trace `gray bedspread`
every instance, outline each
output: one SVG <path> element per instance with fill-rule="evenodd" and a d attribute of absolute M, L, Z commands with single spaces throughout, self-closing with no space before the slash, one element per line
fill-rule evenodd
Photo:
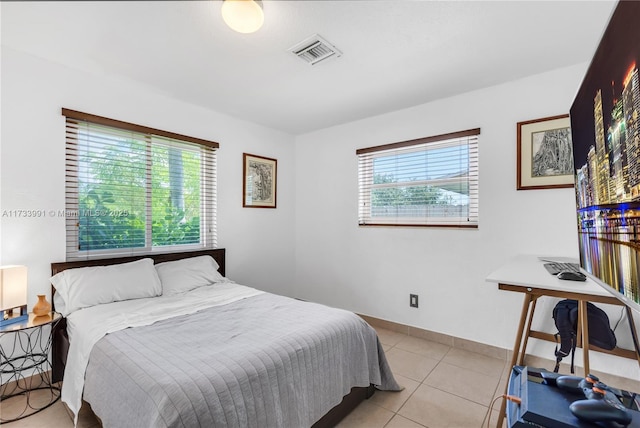
<path fill-rule="evenodd" d="M 266 293 L 226 305 L 207 309 L 191 315 L 176 317 L 144 327 L 129 328 L 103 337 L 92 349 L 85 379 L 84 398 L 106 427 L 309 427 L 343 399 L 352 387 L 373 384 L 384 390 L 401 390 L 393 377 L 375 331 L 363 320 L 350 312 Z"/>

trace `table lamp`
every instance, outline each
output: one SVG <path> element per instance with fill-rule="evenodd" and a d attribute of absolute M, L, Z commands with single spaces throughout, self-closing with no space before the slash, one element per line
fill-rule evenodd
<path fill-rule="evenodd" d="M 0 327 L 14 323 L 28 320 L 27 305 L 27 270 L 26 266 L 14 265 L 8 265 L 6 266 L 0 266 L 0 313 L 2 316 L 0 320 Z"/>

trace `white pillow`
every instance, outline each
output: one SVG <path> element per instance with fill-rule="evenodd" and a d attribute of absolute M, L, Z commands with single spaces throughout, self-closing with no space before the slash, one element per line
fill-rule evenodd
<path fill-rule="evenodd" d="M 56 290 L 56 310 L 61 312 L 65 316 L 79 309 L 96 305 L 125 300 L 158 296 L 162 294 L 162 287 L 153 263 L 153 259 L 146 258 L 134 262 L 105 266 L 88 267 L 84 268 L 68 269 L 57 274 L 50 279 Z M 59 305 L 58 299 L 63 299 L 64 304 Z"/>
<path fill-rule="evenodd" d="M 56 292 L 53 297 L 54 307 L 55 307 L 55 311 L 60 313 L 63 314 L 67 314 L 66 305 L 64 298 L 61 295 L 61 293 L 56 291 Z"/>
<path fill-rule="evenodd" d="M 209 285 L 226 280 L 218 271 L 219 264 L 210 256 L 199 256 L 168 262 L 160 263 L 155 266 L 162 285 L 163 295 L 173 295 L 185 292 L 202 286 Z"/>

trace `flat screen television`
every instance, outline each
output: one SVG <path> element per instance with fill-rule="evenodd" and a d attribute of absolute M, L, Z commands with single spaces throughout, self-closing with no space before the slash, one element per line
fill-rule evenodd
<path fill-rule="evenodd" d="M 597 49 L 570 109 L 570 116 L 575 172 L 575 185 L 581 266 L 599 283 L 640 313 L 640 75 L 640 1 L 620 1 L 615 7 Z"/>

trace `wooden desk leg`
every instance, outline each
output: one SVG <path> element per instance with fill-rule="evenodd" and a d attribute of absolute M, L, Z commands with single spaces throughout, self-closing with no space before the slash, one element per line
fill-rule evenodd
<path fill-rule="evenodd" d="M 629 306 L 625 306 L 628 320 L 633 341 L 634 348 L 639 365 L 640 363 L 640 356 L 639 349 L 638 336 L 635 324 L 633 317 L 633 311 Z"/>
<path fill-rule="evenodd" d="M 511 360 L 511 368 L 516 365 L 520 351 L 522 340 L 524 333 L 525 322 L 530 306 L 533 301 L 533 295 L 529 294 L 525 294 L 522 310 L 513 350 L 513 354 Z M 496 428 L 502 428 L 503 422 L 506 415 L 506 399 L 502 399 Z M 507 394 L 508 390 L 508 382 L 503 393 Z"/>
<path fill-rule="evenodd" d="M 531 308 L 529 312 L 526 329 L 523 335 L 523 343 L 519 353 L 519 356 L 517 364 L 523 367 L 524 363 L 524 360 L 528 343 L 528 338 L 529 340 L 531 330 L 532 322 L 536 306 L 538 296 L 530 296 L 532 297 L 530 306 Z"/>
<path fill-rule="evenodd" d="M 583 356 L 584 372 L 585 377 L 590 373 L 589 358 L 589 337 L 588 322 L 587 301 L 583 300 L 579 300 L 578 310 L 578 314 L 580 326 L 580 331 L 582 347 Z"/>

